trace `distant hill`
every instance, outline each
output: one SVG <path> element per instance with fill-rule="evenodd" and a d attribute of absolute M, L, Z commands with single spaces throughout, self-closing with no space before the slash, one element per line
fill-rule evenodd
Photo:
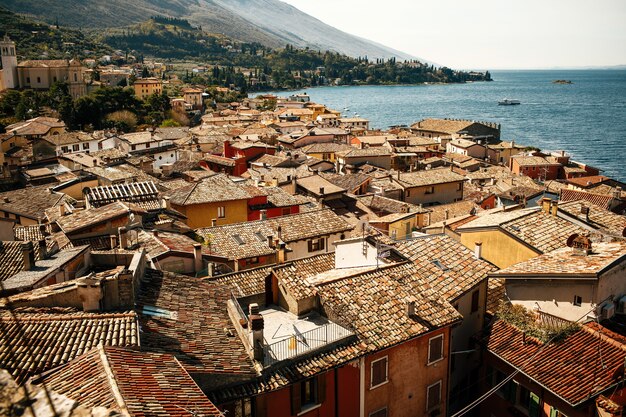
<path fill-rule="evenodd" d="M 395 57 L 400 60 L 417 58 L 388 47 L 348 34 L 330 26 L 291 6 L 278 0 L 108 0 L 104 2 L 97 0 L 74 1 L 69 8 L 67 0 L 2 0 L 3 6 L 14 12 L 27 14 L 50 23 L 57 23 L 66 26 L 89 28 L 121 27 L 145 21 L 148 16 L 159 15 L 183 18 L 211 33 L 219 33 L 244 42 L 257 42 L 268 47 L 279 48 L 289 44 L 303 48 L 307 47 L 323 51 L 329 50 L 345 54 L 353 57 L 366 56 L 370 59 Z"/>

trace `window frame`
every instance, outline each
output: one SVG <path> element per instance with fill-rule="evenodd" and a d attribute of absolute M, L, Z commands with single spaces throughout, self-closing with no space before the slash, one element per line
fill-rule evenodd
<path fill-rule="evenodd" d="M 310 253 L 325 250 L 325 240 L 324 236 L 316 239 L 310 239 L 308 242 L 308 252 Z"/>
<path fill-rule="evenodd" d="M 370 385 L 369 389 L 372 390 L 377 388 L 388 383 L 389 381 L 389 371 L 388 354 L 382 357 L 375 360 L 371 361 L 370 366 Z M 374 385 L 374 365 L 380 361 L 385 361 L 385 376 L 384 380 Z"/>
<path fill-rule="evenodd" d="M 582 306 L 582 296 L 576 295 L 574 295 L 573 305 L 578 307 Z"/>
<path fill-rule="evenodd" d="M 220 218 L 224 218 L 226 217 L 225 210 L 226 207 L 224 206 L 218 206 L 217 209 L 217 217 Z"/>
<path fill-rule="evenodd" d="M 428 344 L 428 348 L 427 365 L 431 365 L 438 362 L 443 360 L 445 358 L 444 351 L 444 334 L 440 334 L 433 337 L 429 338 Z M 431 350 L 432 346 L 431 343 L 436 339 L 441 339 L 441 355 L 438 359 L 431 360 Z"/>
<path fill-rule="evenodd" d="M 426 411 L 428 412 L 433 410 L 440 406 L 442 402 L 442 387 L 443 385 L 442 380 L 438 380 L 438 381 L 432 384 L 427 386 L 426 391 Z M 438 392 L 439 396 L 438 401 L 436 405 L 430 405 L 430 389 L 437 386 L 439 386 L 439 388 Z"/>

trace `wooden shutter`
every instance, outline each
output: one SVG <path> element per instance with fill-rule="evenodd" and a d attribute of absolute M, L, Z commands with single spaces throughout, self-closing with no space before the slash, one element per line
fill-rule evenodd
<path fill-rule="evenodd" d="M 301 410 L 301 383 L 296 383 L 291 386 L 291 414 L 294 416 L 298 414 Z"/>
<path fill-rule="evenodd" d="M 530 417 L 539 417 L 540 413 L 540 406 L 539 408 L 540 401 L 539 396 L 538 396 L 532 392 L 530 392 L 529 405 L 529 409 L 528 407 Z"/>
<path fill-rule="evenodd" d="M 311 252 L 313 252 L 312 245 L 313 241 L 312 243 L 312 240 L 310 240 L 306 243 L 308 243 L 308 250 L 309 254 Z"/>
<path fill-rule="evenodd" d="M 326 379 L 327 375 L 326 373 L 319 376 L 318 375 L 317 382 L 317 403 L 320 404 L 324 402 L 326 398 Z"/>
<path fill-rule="evenodd" d="M 325 246 L 325 238 L 320 238 L 319 240 L 320 244 L 319 242 L 319 248 L 320 250 L 324 250 Z"/>

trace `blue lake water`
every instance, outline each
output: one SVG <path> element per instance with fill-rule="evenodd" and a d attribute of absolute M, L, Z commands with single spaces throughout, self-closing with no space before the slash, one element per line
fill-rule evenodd
<path fill-rule="evenodd" d="M 552 70 L 548 71 L 492 71 L 493 82 L 439 85 L 399 86 L 371 86 L 321 87 L 304 90 L 310 95 L 312 100 L 343 112 L 344 108 L 350 108 L 344 114 L 350 116 L 357 115 L 369 119 L 373 128 L 386 128 L 392 125 L 411 124 L 421 119 L 430 117 L 441 118 L 447 117 L 496 122 L 502 124 L 502 140 L 511 140 L 547 151 L 566 150 L 574 159 L 600 168 L 605 175 L 626 182 L 626 70 Z M 517 99 L 523 103 L 517 106 L 498 106 L 497 101 L 504 98 Z M 557 79 L 571 80 L 574 84 L 562 85 L 551 83 Z M 293 92 L 272 92 L 284 96 Z"/>

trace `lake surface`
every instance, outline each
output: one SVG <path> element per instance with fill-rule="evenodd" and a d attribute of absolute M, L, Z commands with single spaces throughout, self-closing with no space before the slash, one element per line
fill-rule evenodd
<path fill-rule="evenodd" d="M 321 87 L 298 91 L 306 91 L 313 101 L 324 104 L 349 116 L 359 115 L 370 120 L 371 127 L 385 129 L 392 125 L 409 125 L 423 118 L 459 118 L 500 123 L 502 127 L 502 139 L 540 148 L 545 151 L 564 150 L 572 155 L 572 159 L 603 169 L 603 174 L 622 181 L 626 181 L 626 70 L 552 70 L 548 71 L 492 71 L 493 82 L 485 82 L 462 84 L 406 86 L 369 86 Z M 520 100 L 522 104 L 515 106 L 499 106 L 496 102 L 505 98 Z M 572 80 L 573 84 L 563 85 L 551 83 L 558 79 Z M 293 92 L 278 91 L 273 94 L 285 96 Z"/>

